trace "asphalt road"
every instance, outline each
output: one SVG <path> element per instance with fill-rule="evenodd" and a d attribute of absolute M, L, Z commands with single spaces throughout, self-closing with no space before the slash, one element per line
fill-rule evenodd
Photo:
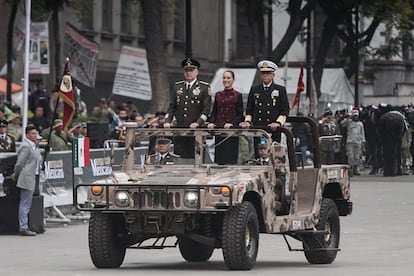
<path fill-rule="evenodd" d="M 89 257 L 87 235 L 87 224 L 75 223 L 65 227 L 57 225 L 47 225 L 46 233 L 33 237 L 9 236 L 0 236 L 0 275 L 74 275 L 78 276 L 91 275 L 233 275 L 287 275 L 291 276 L 302 275 L 388 275 L 414 275 L 414 236 L 412 232 L 414 228 L 414 175 L 387 178 L 366 175 L 353 178 L 351 195 L 354 203 L 354 213 L 350 216 L 341 218 L 341 249 L 334 263 L 329 265 L 309 265 L 302 252 L 289 252 L 282 237 L 278 235 L 261 235 L 259 253 L 256 266 L 250 271 L 228 271 L 224 265 L 221 250 L 216 250 L 210 261 L 201 264 L 185 262 L 176 248 L 160 250 L 128 250 L 123 264 L 120 269 L 96 269 L 91 262 Z M 292 246 L 301 247 L 293 241 Z"/>

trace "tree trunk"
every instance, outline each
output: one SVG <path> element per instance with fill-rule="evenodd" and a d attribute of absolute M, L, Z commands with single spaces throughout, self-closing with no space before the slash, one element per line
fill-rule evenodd
<path fill-rule="evenodd" d="M 62 68 L 63 68 L 61 60 L 61 43 L 59 30 L 60 30 L 58 9 L 57 8 L 52 11 L 52 29 L 54 41 L 55 53 L 55 63 L 55 85 L 58 85 L 60 81 L 60 72 L 64 73 L 63 72 Z"/>
<path fill-rule="evenodd" d="M 150 109 L 150 112 L 162 111 L 166 111 L 169 104 L 170 97 L 168 77 L 166 69 L 166 61 L 163 40 L 164 36 L 162 26 L 163 17 L 162 10 L 162 1 L 158 0 L 141 0 L 143 12 L 144 20 L 145 44 L 147 53 L 149 69 L 151 78 L 152 94 L 152 101 Z"/>
<path fill-rule="evenodd" d="M 290 14 L 290 19 L 288 27 L 284 35 L 277 46 L 272 52 L 272 60 L 277 63 L 279 63 L 283 57 L 287 52 L 290 48 L 297 36 L 301 28 L 304 21 L 311 13 L 315 6 L 315 0 L 311 0 L 307 1 L 306 5 L 301 9 L 302 1 L 300 0 L 291 0 L 289 3 L 288 13 Z"/>
<path fill-rule="evenodd" d="M 355 47 L 355 34 L 347 36 L 345 32 L 337 32 L 342 35 L 340 35 L 341 40 L 347 43 L 342 52 L 343 59 L 340 65 L 344 70 L 348 79 L 350 79 L 355 73 L 356 63 L 355 65 L 356 59 L 354 47 Z M 359 49 L 362 50 L 366 49 L 370 44 L 377 28 L 378 28 L 380 22 L 378 20 L 374 19 L 371 23 L 369 27 L 359 35 L 360 38 Z M 354 25 L 351 24 L 352 29 L 355 29 Z M 347 33 L 350 33 L 349 29 Z"/>
<path fill-rule="evenodd" d="M 255 0 L 249 0 L 248 3 L 248 17 L 247 17 L 249 25 L 251 29 L 253 49 L 253 55 L 256 59 L 264 55 L 265 46 L 264 25 L 264 21 L 263 14 L 264 16 L 263 7 L 263 0 L 257 4 Z"/>
<path fill-rule="evenodd" d="M 329 16 L 325 22 L 320 43 L 315 59 L 313 75 L 314 77 L 315 87 L 317 94 L 318 99 L 321 95 L 320 86 L 321 88 L 321 81 L 327 53 L 331 45 L 333 39 L 336 32 L 336 25 L 337 21 L 333 16 Z"/>
<path fill-rule="evenodd" d="M 14 2 L 13 0 L 8 24 L 7 39 L 7 79 L 6 100 L 11 106 L 12 100 L 11 96 L 12 92 L 11 92 L 13 77 L 13 59 L 17 58 L 13 52 L 13 36 L 14 24 L 19 4 L 20 0 L 15 0 Z"/>

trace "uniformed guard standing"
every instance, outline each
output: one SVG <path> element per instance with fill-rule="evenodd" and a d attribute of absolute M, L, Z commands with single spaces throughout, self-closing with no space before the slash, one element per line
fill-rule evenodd
<path fill-rule="evenodd" d="M 340 151 L 341 141 L 336 140 L 329 136 L 341 135 L 339 127 L 332 117 L 334 115 L 330 109 L 325 111 L 325 112 L 322 116 L 321 120 L 319 120 L 318 125 L 319 134 L 322 138 L 320 141 L 321 163 L 324 164 L 333 164 L 335 159 L 335 153 Z"/>
<path fill-rule="evenodd" d="M 180 156 L 170 152 L 169 151 L 171 144 L 171 140 L 167 138 L 163 137 L 161 137 L 157 139 L 156 146 L 156 152 L 153 154 L 149 155 L 147 161 L 146 159 L 146 164 L 157 165 L 173 165 Z"/>
<path fill-rule="evenodd" d="M 278 85 L 273 82 L 277 65 L 271 61 L 264 60 L 259 62 L 257 66 L 260 72 L 260 76 L 262 84 L 252 87 L 249 93 L 247 103 L 245 121 L 240 123 L 240 126 L 244 128 L 248 128 L 252 126 L 268 126 L 273 131 L 284 124 L 288 115 L 290 110 L 289 103 L 285 87 Z M 280 134 L 273 133 L 272 138 L 276 141 L 280 141 Z"/>
<path fill-rule="evenodd" d="M 8 123 L 6 119 L 1 119 L 0 122 L 0 152 L 15 152 L 16 150 L 15 138 L 7 133 L 7 129 Z"/>
<path fill-rule="evenodd" d="M 170 128 L 173 120 L 176 120 L 175 126 L 180 127 L 185 127 L 196 128 L 203 125 L 209 115 L 211 106 L 211 91 L 209 83 L 199 80 L 198 78 L 200 63 L 196 60 L 192 58 L 187 58 L 182 61 L 181 65 L 184 69 L 184 80 L 176 82 L 175 84 L 168 111 L 166 115 L 166 120 L 164 124 L 164 128 Z M 174 140 L 174 152 L 185 158 L 192 158 L 194 155 L 194 139 L 182 139 L 183 137 Z"/>

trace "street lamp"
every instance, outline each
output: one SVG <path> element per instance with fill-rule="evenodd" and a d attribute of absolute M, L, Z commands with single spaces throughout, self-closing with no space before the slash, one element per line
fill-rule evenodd
<path fill-rule="evenodd" d="M 358 5 L 356 5 L 355 10 L 355 50 L 355 75 L 354 84 L 355 88 L 354 99 L 354 106 L 357 107 L 359 106 L 359 40 L 359 10 Z"/>
<path fill-rule="evenodd" d="M 267 46 L 268 52 L 268 56 L 269 60 L 271 59 L 273 47 L 273 39 L 272 35 L 273 31 L 273 25 L 272 21 L 273 13 L 272 4 L 272 0 L 268 0 L 268 8 L 267 6 L 268 14 L 268 48 Z"/>
<path fill-rule="evenodd" d="M 192 34 L 191 21 L 191 0 L 186 0 L 186 48 L 185 52 L 186 58 L 192 58 L 193 53 L 192 52 L 192 37 L 191 32 Z"/>

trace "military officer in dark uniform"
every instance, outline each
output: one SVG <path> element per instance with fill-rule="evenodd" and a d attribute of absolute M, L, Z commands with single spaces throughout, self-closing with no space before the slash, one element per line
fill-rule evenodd
<path fill-rule="evenodd" d="M 166 120 L 164 124 L 164 128 L 170 128 L 173 120 L 176 120 L 175 126 L 180 127 L 185 127 L 196 128 L 203 125 L 209 115 L 211 106 L 211 91 L 209 83 L 199 80 L 198 78 L 200 63 L 196 60 L 192 58 L 187 58 L 182 61 L 181 65 L 184 70 L 184 80 L 176 82 L 175 84 L 168 111 L 166 115 Z M 178 137 L 174 139 L 174 151 L 182 157 L 185 158 L 190 158 L 194 157 L 194 138 L 184 139 L 188 137 Z"/>
<path fill-rule="evenodd" d="M 1 119 L 0 122 L 0 152 L 16 152 L 16 148 L 15 139 L 13 136 L 7 134 L 7 129 L 8 123 L 6 119 Z"/>
<path fill-rule="evenodd" d="M 289 103 L 285 87 L 275 84 L 273 81 L 277 67 L 276 63 L 266 60 L 264 60 L 259 62 L 257 66 L 260 73 L 262 84 L 252 87 L 249 93 L 246 109 L 246 114 L 244 122 L 239 123 L 242 128 L 249 128 L 253 126 L 268 126 L 273 131 L 284 124 L 288 115 L 290 110 Z M 272 136 L 273 140 L 280 141 L 280 133 L 273 133 Z"/>
<path fill-rule="evenodd" d="M 170 152 L 169 151 L 172 142 L 169 138 L 161 137 L 157 139 L 156 152 L 156 153 L 149 155 L 149 157 L 146 162 L 147 164 L 158 165 L 173 165 L 180 156 Z"/>

